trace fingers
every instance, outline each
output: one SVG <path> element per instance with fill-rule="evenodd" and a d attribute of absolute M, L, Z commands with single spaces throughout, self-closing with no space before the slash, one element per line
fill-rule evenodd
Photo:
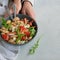
<path fill-rule="evenodd" d="M 31 12 L 27 13 L 31 18 L 35 19 L 35 13 Z"/>
<path fill-rule="evenodd" d="M 29 10 L 24 11 L 26 10 L 22 10 L 21 13 L 25 15 L 29 15 L 31 18 L 35 19 L 35 13 L 33 9 L 27 9 Z"/>
<path fill-rule="evenodd" d="M 32 7 L 30 10 L 29 8 L 26 12 L 28 16 L 29 15 L 31 18 L 35 19 L 35 13 Z"/>
<path fill-rule="evenodd" d="M 26 15 L 26 14 L 25 10 L 22 10 L 21 12 L 22 14 Z"/>
<path fill-rule="evenodd" d="M 16 1 L 18 0 L 14 0 L 14 3 L 16 7 L 16 13 L 17 15 L 20 11 L 22 6 L 21 4 L 21 0 Z"/>
<path fill-rule="evenodd" d="M 30 16 L 31 18 L 35 19 L 35 13 L 33 9 L 33 8 L 29 2 L 25 2 L 24 4 L 21 12 L 22 12 L 22 14 L 26 15 L 26 14 Z"/>

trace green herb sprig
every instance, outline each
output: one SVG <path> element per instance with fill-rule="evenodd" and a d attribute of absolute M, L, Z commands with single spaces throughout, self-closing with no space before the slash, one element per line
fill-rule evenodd
<path fill-rule="evenodd" d="M 30 35 L 32 38 L 35 34 L 36 30 L 35 31 L 34 27 L 30 27 L 29 29 L 30 33 Z"/>
<path fill-rule="evenodd" d="M 2 20 L 2 25 L 7 29 L 9 29 L 11 26 L 11 24 L 8 25 L 6 20 L 4 19 L 6 18 L 1 18 Z"/>
<path fill-rule="evenodd" d="M 39 45 L 39 41 L 41 40 L 42 36 L 41 36 L 37 41 L 31 48 L 29 51 L 29 54 L 34 54 Z"/>
<path fill-rule="evenodd" d="M 16 30 L 18 37 L 16 41 L 17 44 L 20 39 L 21 41 L 21 37 L 25 35 L 23 33 L 22 35 L 19 31 L 19 29 Z"/>
<path fill-rule="evenodd" d="M 2 25 L 6 28 L 7 28 L 7 24 L 5 19 L 3 17 L 2 20 Z"/>

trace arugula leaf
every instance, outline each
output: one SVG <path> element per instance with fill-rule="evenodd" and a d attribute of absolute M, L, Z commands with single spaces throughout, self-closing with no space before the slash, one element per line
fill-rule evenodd
<path fill-rule="evenodd" d="M 29 51 L 29 54 L 34 54 L 39 45 L 39 42 L 42 36 L 37 40 L 37 41 L 31 48 Z"/>
<path fill-rule="evenodd" d="M 35 31 L 34 27 L 30 27 L 29 29 L 30 33 L 30 35 L 32 38 L 35 34 L 36 30 Z"/>
<path fill-rule="evenodd" d="M 19 29 L 16 30 L 18 37 L 16 41 L 17 44 L 20 39 L 21 41 L 22 36 L 24 36 L 24 34 L 21 34 L 19 31 Z"/>
<path fill-rule="evenodd" d="M 7 25 L 7 29 L 10 29 L 11 27 L 11 23 Z"/>
<path fill-rule="evenodd" d="M 25 35 L 22 34 L 19 34 L 17 40 L 16 41 L 17 45 L 20 40 L 21 42 L 21 37 Z"/>
<path fill-rule="evenodd" d="M 7 24 L 5 19 L 3 17 L 2 20 L 2 25 L 6 28 L 7 28 Z"/>
<path fill-rule="evenodd" d="M 19 29 L 17 27 L 16 32 L 19 36 Z"/>

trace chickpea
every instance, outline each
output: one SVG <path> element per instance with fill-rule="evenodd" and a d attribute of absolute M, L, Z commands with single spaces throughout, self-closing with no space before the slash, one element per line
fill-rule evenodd
<path fill-rule="evenodd" d="M 3 30 L 6 30 L 6 28 L 4 27 L 0 28 Z"/>
<path fill-rule="evenodd" d="M 15 26 L 16 26 L 15 22 L 12 22 L 12 25 Z"/>
<path fill-rule="evenodd" d="M 9 43 L 16 44 L 14 40 L 13 41 L 12 39 L 8 41 Z"/>
<path fill-rule="evenodd" d="M 10 32 L 6 30 L 2 30 L 3 33 L 8 33 Z"/>
<path fill-rule="evenodd" d="M 18 17 L 16 17 L 12 20 L 15 21 L 20 20 L 20 18 Z"/>
<path fill-rule="evenodd" d="M 11 22 L 11 20 L 7 20 L 7 24 L 10 24 Z"/>

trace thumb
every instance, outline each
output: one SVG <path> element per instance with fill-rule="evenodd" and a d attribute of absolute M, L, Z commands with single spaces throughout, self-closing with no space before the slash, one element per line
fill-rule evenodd
<path fill-rule="evenodd" d="M 27 16 L 28 14 L 31 18 L 35 19 L 35 12 L 32 10 L 28 10 L 27 12 Z"/>

